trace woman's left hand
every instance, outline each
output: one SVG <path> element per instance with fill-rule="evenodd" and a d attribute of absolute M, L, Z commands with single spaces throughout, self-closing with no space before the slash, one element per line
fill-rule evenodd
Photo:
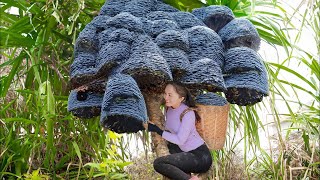
<path fill-rule="evenodd" d="M 150 132 L 155 132 L 160 135 L 162 136 L 163 130 L 161 129 L 156 125 L 150 122 L 146 123 L 143 123 L 143 125 L 145 129 L 146 130 Z"/>
<path fill-rule="evenodd" d="M 143 126 L 145 130 L 148 130 L 148 121 L 147 123 L 143 123 Z"/>

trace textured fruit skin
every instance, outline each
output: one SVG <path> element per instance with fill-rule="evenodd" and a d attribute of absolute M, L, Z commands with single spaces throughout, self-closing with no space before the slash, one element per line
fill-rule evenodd
<path fill-rule="evenodd" d="M 83 118 L 91 118 L 99 115 L 102 126 L 120 133 L 131 132 L 136 132 L 143 129 L 141 122 L 147 122 L 148 118 L 146 107 L 148 107 L 142 94 L 146 96 L 153 94 L 161 95 L 168 81 L 179 81 L 187 87 L 195 98 L 197 95 L 200 101 L 207 104 L 223 103 L 216 94 L 211 93 L 224 92 L 227 102 L 243 106 L 250 105 L 262 101 L 263 97 L 268 95 L 268 84 L 267 73 L 262 60 L 256 52 L 260 45 L 260 38 L 253 24 L 246 19 L 236 18 L 227 6 L 211 6 L 195 9 L 191 12 L 182 12 L 158 0 L 108 0 L 101 9 L 99 15 L 86 25 L 77 38 L 74 50 L 74 60 L 70 68 L 70 83 L 73 90 L 70 92 L 68 108 L 74 115 Z M 203 96 L 203 91 L 211 92 Z"/>

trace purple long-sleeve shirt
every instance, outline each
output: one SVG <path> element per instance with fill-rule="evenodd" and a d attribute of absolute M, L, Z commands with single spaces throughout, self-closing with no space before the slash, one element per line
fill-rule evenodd
<path fill-rule="evenodd" d="M 187 112 L 183 117 L 181 122 L 180 120 L 180 116 L 181 114 L 188 106 L 182 103 L 181 104 L 178 108 L 172 109 L 174 108 L 169 107 L 166 112 L 166 116 L 165 129 L 169 131 L 163 131 L 162 137 L 168 141 L 172 143 L 177 144 L 180 148 L 183 151 L 187 152 L 195 149 L 200 146 L 204 143 L 204 141 L 196 130 L 195 123 L 195 113 L 192 111 Z"/>

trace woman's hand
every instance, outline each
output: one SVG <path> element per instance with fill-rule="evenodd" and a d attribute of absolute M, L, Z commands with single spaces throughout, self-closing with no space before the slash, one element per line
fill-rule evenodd
<path fill-rule="evenodd" d="M 145 130 L 148 130 L 148 124 L 150 124 L 154 125 L 155 124 L 149 121 L 147 123 L 143 123 L 143 126 Z"/>
<path fill-rule="evenodd" d="M 161 136 L 162 136 L 163 130 L 161 129 L 156 125 L 150 122 L 146 123 L 143 123 L 144 128 L 150 132 L 155 132 Z"/>
<path fill-rule="evenodd" d="M 143 123 L 143 126 L 145 130 L 148 130 L 148 123 Z"/>

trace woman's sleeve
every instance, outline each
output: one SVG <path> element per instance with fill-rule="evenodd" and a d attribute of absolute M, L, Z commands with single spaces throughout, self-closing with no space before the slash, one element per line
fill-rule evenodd
<path fill-rule="evenodd" d="M 186 113 L 182 119 L 182 121 L 179 129 L 177 133 L 172 133 L 165 131 L 163 132 L 162 137 L 168 141 L 175 144 L 179 145 L 183 145 L 186 141 L 190 133 L 191 133 L 192 127 L 194 127 L 195 123 L 195 115 L 193 111 L 189 111 L 191 112 Z"/>

